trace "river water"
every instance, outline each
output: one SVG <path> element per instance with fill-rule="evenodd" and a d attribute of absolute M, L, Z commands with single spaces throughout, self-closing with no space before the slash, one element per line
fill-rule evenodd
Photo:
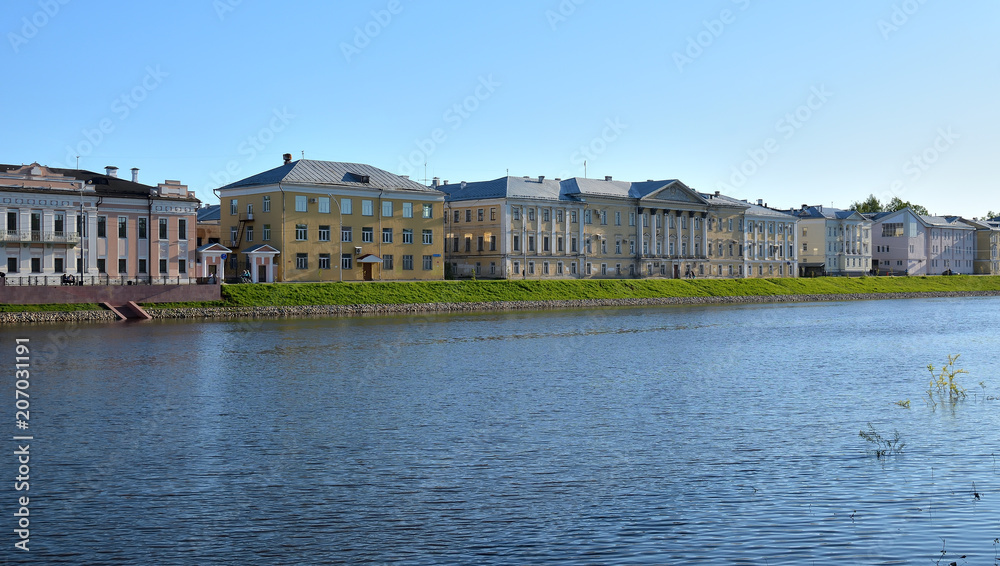
<path fill-rule="evenodd" d="M 3 364 L 13 376 L 14 338 L 30 338 L 32 357 L 30 430 L 10 434 L 31 434 L 30 553 L 14 549 L 17 505 L 15 444 L 3 460 L 2 502 L 5 564 L 642 564 L 717 563 L 750 564 L 994 564 L 1000 528 L 1000 376 L 999 297 L 772 305 L 639 308 L 402 317 L 4 327 L 0 331 Z M 945 363 L 949 354 L 959 354 L 966 400 L 929 406 L 927 365 Z M 903 452 L 878 459 L 858 433 L 869 425 L 884 436 L 900 435 Z M 14 379 L 7 379 L 8 418 L 13 421 Z"/>

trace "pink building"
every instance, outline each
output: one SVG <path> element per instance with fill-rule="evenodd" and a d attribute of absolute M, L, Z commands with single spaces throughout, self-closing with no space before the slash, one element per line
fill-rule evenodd
<path fill-rule="evenodd" d="M 141 282 L 156 281 L 187 282 L 195 278 L 197 209 L 200 201 L 179 181 L 166 181 L 154 187 L 138 183 L 138 169 L 132 169 L 132 181 L 119 178 L 116 167 L 107 167 L 105 174 L 82 170 L 50 168 L 34 163 L 26 166 L 0 165 L 0 267 L 5 272 L 8 283 L 58 284 L 64 275 L 92 282 L 113 280 Z"/>

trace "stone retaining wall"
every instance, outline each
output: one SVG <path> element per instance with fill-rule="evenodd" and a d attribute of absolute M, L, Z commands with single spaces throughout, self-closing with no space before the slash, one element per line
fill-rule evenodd
<path fill-rule="evenodd" d="M 605 299 L 550 301 L 507 301 L 463 303 L 388 304 L 315 306 L 231 307 L 148 309 L 149 314 L 155 319 L 200 319 L 279 318 L 317 316 L 351 316 L 529 310 L 676 305 L 739 304 L 760 304 L 777 303 L 953 297 L 1000 296 L 1000 291 L 877 293 L 868 294 L 802 295 L 710 297 L 675 297 L 640 299 Z M 0 323 L 91 321 L 114 321 L 114 315 L 106 311 L 0 313 Z"/>

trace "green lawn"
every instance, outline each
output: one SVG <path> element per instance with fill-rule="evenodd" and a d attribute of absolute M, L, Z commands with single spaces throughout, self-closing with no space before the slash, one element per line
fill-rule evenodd
<path fill-rule="evenodd" d="M 450 302 L 525 301 L 682 297 L 763 296 L 786 295 L 888 293 L 955 291 L 1000 291 L 1000 277 L 988 276 L 891 277 L 840 278 L 683 280 L 551 280 L 398 282 L 374 283 L 297 283 L 238 285 L 223 285 L 221 302 L 153 304 L 143 305 L 148 308 L 292 306 L 307 305 L 392 304 Z M 99 310 L 99 305 L 0 305 L 0 312 Z"/>

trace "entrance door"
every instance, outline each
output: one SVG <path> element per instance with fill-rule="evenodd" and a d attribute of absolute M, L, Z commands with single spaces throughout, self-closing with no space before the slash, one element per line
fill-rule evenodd
<path fill-rule="evenodd" d="M 674 265 L 673 276 L 674 279 L 678 279 L 680 278 L 680 274 L 679 265 Z"/>
<path fill-rule="evenodd" d="M 373 281 L 373 264 L 369 263 L 363 263 L 363 277 L 364 281 Z"/>
<path fill-rule="evenodd" d="M 258 265 L 258 276 L 257 283 L 263 283 L 267 282 L 267 265 Z"/>

